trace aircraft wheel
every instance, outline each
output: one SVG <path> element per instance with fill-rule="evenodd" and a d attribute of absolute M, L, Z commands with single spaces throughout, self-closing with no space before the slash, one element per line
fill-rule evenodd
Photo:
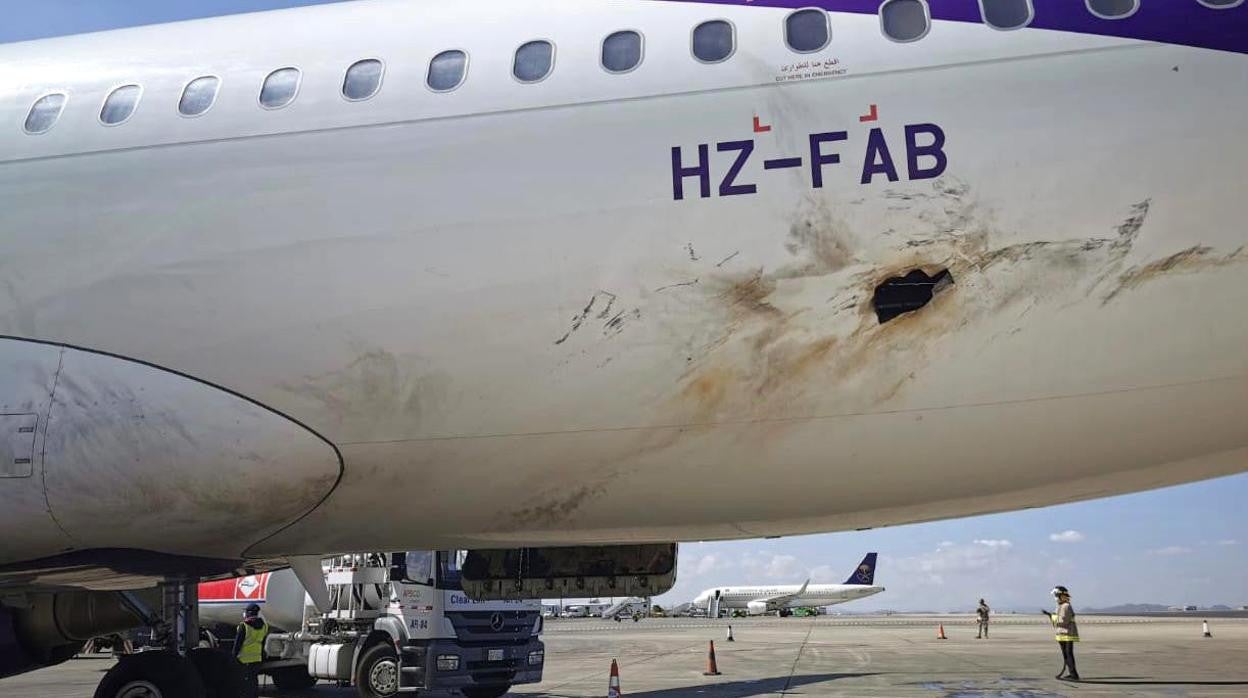
<path fill-rule="evenodd" d="M 316 685 L 317 679 L 311 676 L 304 666 L 293 666 L 274 670 L 269 672 L 274 684 L 279 690 L 298 690 L 310 688 Z"/>
<path fill-rule="evenodd" d="M 206 648 L 192 649 L 188 656 L 195 667 L 204 685 L 206 698 L 254 698 L 258 692 L 257 680 L 230 654 L 221 650 Z"/>
<path fill-rule="evenodd" d="M 211 648 L 215 649 L 220 647 L 220 640 L 210 631 L 201 627 L 200 632 L 200 637 L 198 647 L 203 648 Z"/>
<path fill-rule="evenodd" d="M 498 698 L 506 694 L 510 689 L 510 685 L 503 685 L 501 686 L 469 687 L 460 690 L 466 698 Z"/>
<path fill-rule="evenodd" d="M 164 651 L 149 651 L 124 657 L 104 675 L 94 694 L 94 698 L 206 698 L 205 688 L 193 663 L 173 653 Z"/>
<path fill-rule="evenodd" d="M 399 659 L 393 647 L 385 642 L 374 645 L 365 651 L 361 657 L 357 671 L 357 692 L 361 698 L 388 698 L 398 693 L 400 682 L 400 672 Z"/>

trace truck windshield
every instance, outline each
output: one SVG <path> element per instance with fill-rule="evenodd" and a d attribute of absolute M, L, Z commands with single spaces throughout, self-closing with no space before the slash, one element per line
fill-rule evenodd
<path fill-rule="evenodd" d="M 405 553 L 395 553 L 395 566 L 394 577 L 410 583 L 429 585 L 432 581 L 433 551 L 409 551 Z"/>
<path fill-rule="evenodd" d="M 464 551 L 440 551 L 437 553 L 438 561 L 437 588 L 451 590 L 462 590 L 462 582 L 461 567 Z"/>

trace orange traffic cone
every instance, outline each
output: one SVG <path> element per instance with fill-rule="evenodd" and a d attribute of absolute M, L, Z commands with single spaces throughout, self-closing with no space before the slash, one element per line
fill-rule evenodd
<path fill-rule="evenodd" d="M 608 691 L 607 698 L 621 698 L 622 694 L 620 688 L 619 671 L 617 661 L 613 658 L 610 669 Z"/>
<path fill-rule="evenodd" d="M 717 667 L 717 663 L 713 641 L 710 640 L 708 656 L 708 662 L 707 671 L 703 673 L 706 676 L 717 676 L 722 674 Z"/>
<path fill-rule="evenodd" d="M 938 626 L 938 630 L 937 639 L 942 640 L 947 639 L 942 623 Z"/>

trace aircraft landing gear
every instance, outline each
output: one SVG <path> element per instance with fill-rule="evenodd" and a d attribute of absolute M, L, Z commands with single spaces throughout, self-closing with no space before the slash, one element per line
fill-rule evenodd
<path fill-rule="evenodd" d="M 197 578 L 172 581 L 163 586 L 160 611 L 151 608 L 134 593 L 122 593 L 127 605 L 152 628 L 152 648 L 122 657 L 118 663 L 104 675 L 94 694 L 94 698 L 229 698 L 255 696 L 255 687 L 240 664 L 225 651 L 199 646 Z"/>
<path fill-rule="evenodd" d="M 188 659 L 171 651 L 160 650 L 143 652 L 124 657 L 111 669 L 107 672 L 95 692 L 95 698 L 175 698 L 183 696 L 187 698 L 206 698 L 205 687 L 195 667 Z"/>

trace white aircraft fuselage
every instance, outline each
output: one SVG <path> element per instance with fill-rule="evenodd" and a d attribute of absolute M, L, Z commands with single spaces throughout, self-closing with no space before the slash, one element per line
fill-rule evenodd
<path fill-rule="evenodd" d="M 839 584 L 808 584 L 803 593 L 801 585 L 739 586 L 719 587 L 721 609 L 748 609 L 751 603 L 762 599 L 793 596 L 778 608 L 815 608 L 839 604 L 867 597 L 885 591 L 884 586 Z M 703 592 L 693 602 L 697 607 L 706 608 L 715 590 L 707 590 L 712 593 Z"/>
<path fill-rule="evenodd" d="M 262 561 L 342 551 L 724 539 L 858 529 L 1074 501 L 1239 472 L 1248 468 L 1248 198 L 1244 194 L 1248 73 L 1244 47 L 1123 34 L 1113 21 L 1081 16 L 1078 27 L 1002 31 L 940 13 L 923 39 L 903 44 L 883 36 L 879 17 L 828 0 L 831 43 L 809 54 L 785 46 L 786 3 L 555 0 L 416 3 L 379 0 L 148 27 L 0 47 L 0 415 L 14 463 L 0 466 L 0 586 L 123 588 L 170 571 L 164 557 Z M 882 323 L 872 302 L 878 285 L 916 270 L 952 275 L 926 306 Z M 736 31 L 732 57 L 710 65 L 689 54 L 695 25 L 726 19 Z M 641 65 L 620 75 L 599 66 L 603 37 L 622 29 L 645 37 Z M 553 71 L 531 85 L 512 77 L 513 51 L 535 38 L 554 43 Z M 455 90 L 437 93 L 425 85 L 430 58 L 450 48 L 467 52 L 467 76 Z M 370 58 L 385 66 L 379 91 L 361 102 L 342 96 L 345 69 Z M 294 101 L 274 110 L 257 101 L 265 76 L 287 66 L 301 71 Z M 204 75 L 221 80 L 212 108 L 193 118 L 178 113 L 183 88 Z M 135 113 L 117 126 L 99 122 L 104 98 L 125 84 L 142 87 Z M 1244 26 L 1243 7 L 1221 11 L 1186 2 L 1184 28 Z M 49 93 L 67 96 L 59 120 L 43 134 L 23 132 L 32 104 Z"/>

